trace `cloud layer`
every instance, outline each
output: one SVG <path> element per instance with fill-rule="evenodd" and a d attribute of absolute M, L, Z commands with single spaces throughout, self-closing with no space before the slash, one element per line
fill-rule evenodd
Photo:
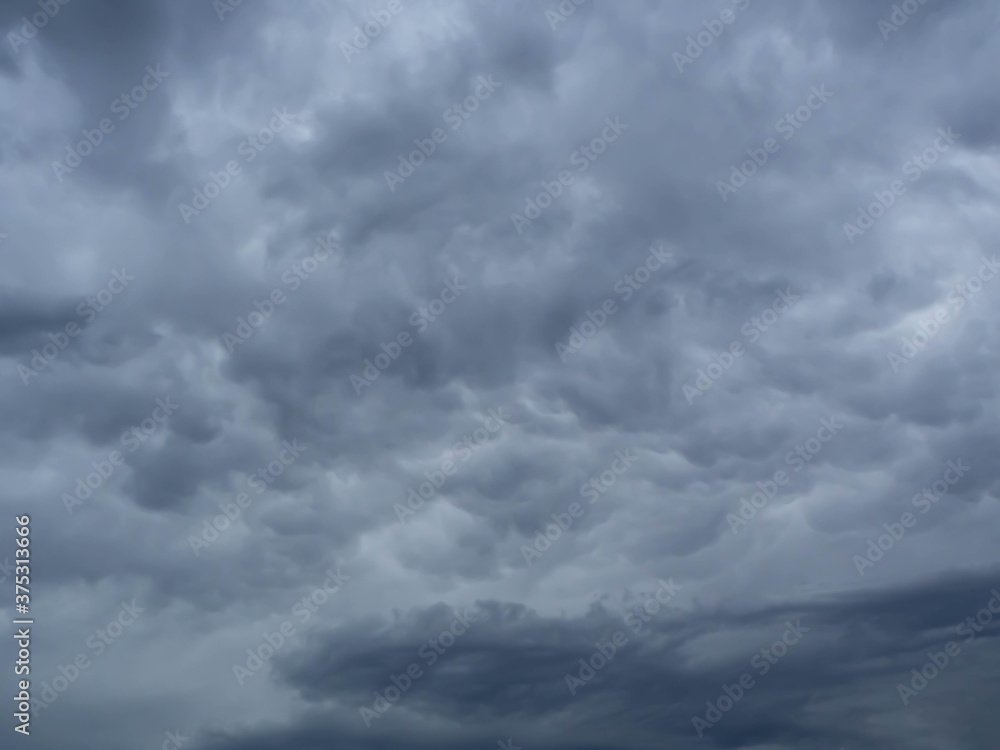
<path fill-rule="evenodd" d="M 34 747 L 224 749 L 502 747 L 979 750 L 997 745 L 998 592 L 1000 295 L 997 10 L 981 2 L 805 2 L 780 8 L 747 0 L 666 6 L 583 1 L 301 3 L 9 2 L 0 9 L 0 264 L 0 399 L 4 517 L 32 515 Z M 13 619 L 14 576 L 6 576 L 3 611 Z M 0 558 L 14 560 L 13 526 Z"/>

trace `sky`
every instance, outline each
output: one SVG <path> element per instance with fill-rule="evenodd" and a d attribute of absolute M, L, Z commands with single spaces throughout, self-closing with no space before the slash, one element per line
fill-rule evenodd
<path fill-rule="evenodd" d="M 11 0 L 0 6 L 0 341 L 0 613 L 12 622 L 21 571 L 30 590 L 30 674 L 17 677 L 18 625 L 5 626 L 0 658 L 7 695 L 3 747 L 96 750 L 542 749 L 569 750 L 981 750 L 998 746 L 1000 434 L 1000 247 L 997 5 L 979 0 L 845 0 L 676 2 L 377 0 L 367 2 Z M 27 678 L 31 721 L 10 709 Z M 18 538 L 30 540 L 30 561 L 19 573 Z"/>

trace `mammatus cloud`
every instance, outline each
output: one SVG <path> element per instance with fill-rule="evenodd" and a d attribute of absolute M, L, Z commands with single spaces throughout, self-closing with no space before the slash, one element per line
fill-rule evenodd
<path fill-rule="evenodd" d="M 319 3 L 13 0 L 0 7 L 0 399 L 4 518 L 31 520 L 0 534 L 0 607 L 13 626 L 1 655 L 18 710 L 6 726 L 13 742 L 40 748 L 267 750 L 274 748 L 737 748 L 741 750 L 986 750 L 996 746 L 998 572 L 998 291 L 997 11 L 983 3 L 812 1 L 784 7 L 745 0 L 658 6 L 585 0 Z"/>

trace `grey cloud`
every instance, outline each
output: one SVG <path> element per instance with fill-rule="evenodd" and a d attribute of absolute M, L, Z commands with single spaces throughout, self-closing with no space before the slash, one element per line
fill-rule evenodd
<path fill-rule="evenodd" d="M 21 0 L 0 7 L 0 271 L 2 510 L 31 516 L 37 674 L 54 675 L 125 598 L 146 602 L 146 618 L 32 722 L 37 747 L 154 748 L 179 726 L 194 750 L 343 747 L 538 747 L 903 748 L 977 750 L 995 745 L 996 626 L 986 628 L 906 706 L 896 688 L 990 599 L 996 575 L 998 293 L 993 277 L 960 299 L 952 292 L 997 251 L 996 14 L 980 2 L 805 2 L 789 8 L 742 0 L 678 7 L 586 1 L 425 3 L 231 4 L 221 20 L 215 5 L 67 1 L 23 46 L 10 41 L 40 4 Z M 353 577 L 246 685 L 236 685 L 231 668 L 341 561 Z M 465 606 L 482 616 L 394 708 L 366 728 L 359 709 Z M 673 576 L 685 589 L 574 696 L 563 680 L 656 584 Z M 797 617 L 812 630 L 700 740 L 691 720 Z M 123 266 L 136 278 L 41 368 L 36 357 Z M 861 576 L 853 560 L 907 511 L 918 520 Z M 125 460 L 70 514 L 62 498 L 117 449 Z M 912 500 L 959 458 L 973 467 L 924 514 Z M 181 407 L 132 451 L 122 441 L 168 395 Z M 107 116 L 115 127 L 60 180 L 54 166 Z M 157 64 L 170 74 L 122 119 L 111 108 Z M 393 190 L 385 178 L 439 127 L 447 137 Z M 589 505 L 585 488 L 626 448 L 640 457 Z M 627 295 L 618 283 L 661 245 L 674 259 Z M 447 464 L 455 469 L 402 524 L 395 506 Z M 310 448 L 257 493 L 252 481 L 294 439 Z M 732 520 L 779 470 L 791 479 L 734 533 Z M 894 182 L 905 188 L 857 237 L 845 230 Z M 481 75 L 501 83 L 454 127 L 446 112 L 474 93 Z M 480 446 L 462 445 L 500 405 L 513 416 Z M 901 366 L 894 358 L 942 308 L 949 317 Z M 559 353 L 609 299 L 618 305 L 567 357 Z M 428 320 L 425 310 L 455 275 L 469 288 Z M 912 166 L 941 128 L 959 135 L 924 168 Z M 247 145 L 282 107 L 295 116 L 260 148 Z M 338 243 L 314 272 L 298 276 L 321 237 Z M 815 453 L 808 442 L 831 417 L 846 426 Z M 390 360 L 360 393 L 352 380 L 383 355 Z M 348 62 L 341 48 L 359 27 L 372 37 Z M 779 290 L 801 297 L 790 310 L 768 318 Z M 551 546 L 530 566 L 523 553 L 548 532 Z M 190 539 L 225 524 L 217 539 L 195 554 Z M 557 524 L 574 502 L 587 509 L 567 530 Z M 896 4 L 909 20 L 883 38 Z M 609 117 L 626 125 L 613 142 L 602 135 Z M 819 107 L 806 104 L 814 86 L 833 92 Z M 674 56 L 694 44 L 702 50 L 680 69 Z"/>

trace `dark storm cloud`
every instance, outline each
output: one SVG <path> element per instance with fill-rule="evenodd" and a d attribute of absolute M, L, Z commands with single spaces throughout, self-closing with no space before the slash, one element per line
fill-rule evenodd
<path fill-rule="evenodd" d="M 833 724 L 826 705 L 856 692 L 870 699 L 852 713 L 858 725 L 877 715 L 890 727 L 906 718 L 897 685 L 910 683 L 910 670 L 925 665 L 928 651 L 938 653 L 948 642 L 962 645 L 958 658 L 941 670 L 942 680 L 961 665 L 972 680 L 990 669 L 971 660 L 995 661 L 996 624 L 974 627 L 963 622 L 995 599 L 996 570 L 982 575 L 949 578 L 891 592 L 874 591 L 811 602 L 789 602 L 745 612 L 728 608 L 687 612 L 672 610 L 629 620 L 598 605 L 579 619 L 545 618 L 520 606 L 481 601 L 475 611 L 480 619 L 443 654 L 427 645 L 455 616 L 441 605 L 392 623 L 361 622 L 315 638 L 306 650 L 278 662 L 276 670 L 312 703 L 336 698 L 339 705 L 372 705 L 372 695 L 399 684 L 408 664 L 417 663 L 421 674 L 375 721 L 379 742 L 402 742 L 412 713 L 459 723 L 473 713 L 485 730 L 466 734 L 462 742 L 490 745 L 498 731 L 519 738 L 523 745 L 564 747 L 638 745 L 664 735 L 676 737 L 679 747 L 693 746 L 698 731 L 690 717 L 706 715 L 705 701 L 714 703 L 747 672 L 753 684 L 705 735 L 711 747 L 741 747 L 764 736 L 792 743 L 822 741 L 875 748 L 888 739 L 868 738 L 855 726 Z M 309 723 L 328 743 L 365 742 L 345 710 L 324 723 L 317 715 Z M 590 660 L 597 641 L 605 646 L 619 630 L 626 637 L 611 659 L 571 690 L 565 677 L 581 674 L 580 659 Z M 302 729 L 276 731 L 260 745 L 252 737 L 208 743 L 211 748 L 278 747 L 296 742 Z M 970 720 L 969 735 L 986 731 L 988 725 L 967 708 L 955 704 L 934 677 L 920 705 L 946 701 Z M 782 654 L 769 651 L 790 626 L 802 633 Z M 537 722 L 548 714 L 555 725 L 544 731 Z M 716 648 L 730 638 L 740 642 L 724 646 L 722 656 Z M 356 712 L 354 724 L 365 721 Z"/>
<path fill-rule="evenodd" d="M 55 675 L 128 598 L 148 608 L 141 623 L 36 718 L 36 746 L 159 747 L 179 726 L 191 748 L 513 746 L 583 748 L 992 748 L 998 632 L 992 622 L 967 643 L 955 630 L 987 606 L 997 581 L 996 338 L 997 165 L 995 12 L 981 2 L 810 2 L 784 7 L 744 0 L 670 6 L 581 2 L 276 3 L 52 2 L 17 1 L 1 7 L 0 239 L 4 510 L 34 518 L 40 674 Z M 342 561 L 352 579 L 242 685 L 232 671 Z M 414 661 L 428 668 L 399 702 L 367 727 L 360 712 Z M 619 629 L 629 640 L 574 696 L 564 679 Z M 748 670 L 757 683 L 699 739 L 694 723 Z M 667 578 L 684 587 L 635 634 L 624 618 Z M 468 607 L 478 618 L 431 667 L 419 651 Z M 953 639 L 961 652 L 905 704 L 898 689 Z M 808 630 L 764 676 L 750 661 L 800 620 Z M 101 292 L 121 268 L 134 277 L 121 292 Z M 153 410 L 166 397 L 179 407 L 161 422 Z M 47 16 L 29 38 L 18 35 L 37 12 Z M 280 457 L 292 440 L 308 447 L 292 461 Z M 968 468 L 946 481 L 949 460 Z M 494 431 L 489 410 L 509 415 Z"/>

